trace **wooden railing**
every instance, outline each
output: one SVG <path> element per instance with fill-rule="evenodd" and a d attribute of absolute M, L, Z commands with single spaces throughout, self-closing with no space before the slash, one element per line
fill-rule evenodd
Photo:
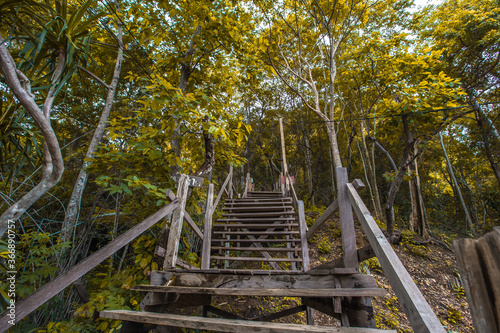
<path fill-rule="evenodd" d="M 229 173 L 220 190 L 214 203 L 213 200 L 214 184 L 210 182 L 207 195 L 207 203 L 205 213 L 204 229 L 203 238 L 203 245 L 201 259 L 201 269 L 206 270 L 210 268 L 210 253 L 211 243 L 212 221 L 212 217 L 221 198 L 225 191 L 227 194 L 229 199 L 233 199 L 233 186 L 232 182 L 233 174 L 233 168 L 231 165 L 230 168 Z M 245 189 L 245 196 L 248 189 Z M 226 191 L 226 186 L 229 189 Z"/>
<path fill-rule="evenodd" d="M 22 319 L 77 280 L 136 238 L 176 209 L 179 205 L 178 199 L 174 198 L 171 203 L 150 216 L 105 246 L 50 282 L 41 287 L 32 294 L 18 303 L 16 301 L 15 324 Z M 8 315 L 10 311 L 6 311 L 0 317 L 0 332 L 3 332 L 12 326 L 8 321 L 12 319 Z"/>

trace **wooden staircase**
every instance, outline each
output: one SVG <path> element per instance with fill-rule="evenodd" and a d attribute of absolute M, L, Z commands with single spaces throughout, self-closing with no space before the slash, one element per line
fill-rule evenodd
<path fill-rule="evenodd" d="M 227 199 L 224 206 L 222 217 L 213 224 L 213 228 L 211 252 L 216 254 L 211 256 L 212 267 L 216 269 L 241 267 L 245 269 L 249 269 L 248 264 L 255 270 L 263 269 L 282 270 L 280 269 L 304 270 L 299 222 L 291 198 L 283 196 L 281 192 L 249 191 L 247 198 Z"/>
<path fill-rule="evenodd" d="M 372 276 L 359 274 L 357 269 L 338 268 L 331 270 L 319 270 L 309 273 L 305 220 L 302 202 L 298 202 L 280 192 L 260 191 L 248 191 L 245 198 L 229 198 L 225 201 L 221 216 L 211 227 L 211 245 L 208 254 L 209 269 L 167 269 L 151 272 L 151 284 L 135 286 L 132 290 L 147 292 L 146 296 L 141 304 L 142 312 L 120 310 L 114 311 L 101 311 L 100 317 L 124 320 L 122 332 L 137 332 L 132 322 L 157 325 L 156 332 L 176 332 L 171 326 L 227 332 L 375 332 L 373 318 L 368 318 L 366 309 L 359 309 L 359 304 L 350 309 L 347 302 L 342 301 L 346 297 L 357 299 L 384 295 L 385 291 L 377 287 Z M 303 303 L 279 312 L 252 318 L 243 318 L 239 313 L 230 313 L 212 305 L 213 296 L 300 297 Z M 282 317 L 305 311 L 312 317 L 312 309 L 316 309 L 340 320 L 344 327 L 321 327 L 309 325 L 284 324 L 270 322 Z M 175 309 L 200 306 L 201 317 L 179 315 L 166 313 Z M 354 322 L 354 326 L 366 326 L 366 328 L 349 328 L 349 318 L 356 318 L 355 311 L 359 314 L 362 324 Z M 207 317 L 209 312 L 223 318 Z"/>

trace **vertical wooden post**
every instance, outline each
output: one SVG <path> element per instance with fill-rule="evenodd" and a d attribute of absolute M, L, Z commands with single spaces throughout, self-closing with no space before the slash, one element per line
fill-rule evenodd
<path fill-rule="evenodd" d="M 177 259 L 178 249 L 183 222 L 184 216 L 184 210 L 185 208 L 188 190 L 189 176 L 182 174 L 179 180 L 177 193 L 177 197 L 179 200 L 179 204 L 178 208 L 174 211 L 172 219 L 164 263 L 163 268 L 165 269 L 174 268 Z"/>
<path fill-rule="evenodd" d="M 286 190 L 288 193 L 290 185 L 288 179 L 288 171 L 286 157 L 286 153 L 284 137 L 284 132 L 283 127 L 282 118 L 279 118 L 280 133 L 281 141 L 282 154 L 283 162 L 283 167 L 285 179 L 285 184 Z"/>
<path fill-rule="evenodd" d="M 228 194 L 228 198 L 231 199 L 233 198 L 233 180 L 232 182 L 233 176 L 233 167 L 231 164 L 229 174 Z"/>
<path fill-rule="evenodd" d="M 212 207 L 213 203 L 214 183 L 209 184 L 207 198 L 207 202 L 205 214 L 204 233 L 202 255 L 202 260 L 201 269 L 206 269 L 207 271 L 210 267 L 210 253 L 211 243 L 212 221 L 212 215 L 213 211 Z"/>
<path fill-rule="evenodd" d="M 247 173 L 246 177 L 245 188 L 243 196 L 243 198 L 246 198 L 248 195 L 248 191 L 251 191 L 251 180 L 250 173 Z"/>
<path fill-rule="evenodd" d="M 344 267 L 349 268 L 358 268 L 359 266 L 357 254 L 355 230 L 351 205 L 347 191 L 347 186 L 348 180 L 347 169 L 343 167 L 336 168 L 338 200 L 340 216 L 341 231 L 344 254 Z"/>
<path fill-rule="evenodd" d="M 310 267 L 308 247 L 307 238 L 307 227 L 306 223 L 305 216 L 304 204 L 302 200 L 299 200 L 297 204 L 298 208 L 299 223 L 301 243 L 302 251 L 303 269 L 304 271 L 308 271 Z"/>

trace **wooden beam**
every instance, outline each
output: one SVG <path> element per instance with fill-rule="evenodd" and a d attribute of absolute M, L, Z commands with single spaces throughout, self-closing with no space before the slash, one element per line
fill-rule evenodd
<path fill-rule="evenodd" d="M 199 228 L 190 216 L 188 212 L 184 209 L 183 208 L 184 217 L 183 215 L 184 220 L 200 239 L 203 239 L 203 234 Z M 174 200 L 176 197 L 174 193 L 169 189 L 166 192 L 167 199 L 170 201 Z"/>
<path fill-rule="evenodd" d="M 207 201 L 205 213 L 203 244 L 202 251 L 202 258 L 201 269 L 210 269 L 210 252 L 211 244 L 212 222 L 212 218 L 213 208 L 212 210 L 213 201 L 214 185 L 211 183 L 208 190 L 207 197 Z"/>
<path fill-rule="evenodd" d="M 343 256 L 341 256 L 332 261 L 322 264 L 311 269 L 308 273 L 312 275 L 320 273 L 323 274 L 324 270 L 332 274 L 335 274 L 336 269 L 343 267 Z M 372 248 L 370 244 L 364 247 L 357 250 L 357 254 L 359 262 L 362 262 L 369 259 L 375 257 L 375 253 Z"/>
<path fill-rule="evenodd" d="M 171 223 L 169 235 L 163 267 L 166 268 L 171 268 L 175 267 L 178 251 L 179 244 L 182 228 L 182 223 L 184 219 L 184 211 L 186 203 L 187 197 L 189 180 L 189 176 L 182 174 L 179 180 L 177 195 L 179 202 L 179 206 L 174 212 Z"/>
<path fill-rule="evenodd" d="M 430 306 L 425 299 L 388 241 L 373 218 L 352 184 L 347 184 L 348 194 L 353 208 L 364 231 L 380 263 L 382 268 L 398 298 L 409 320 L 414 332 L 431 333 L 445 332 L 444 328 Z"/>
<path fill-rule="evenodd" d="M 212 209 L 212 216 L 224 192 L 224 190 L 228 183 L 232 175 L 231 170 L 232 172 L 232 166 L 230 166 L 230 171 L 223 184 L 213 204 Z"/>
<path fill-rule="evenodd" d="M 309 229 L 307 233 L 307 237 L 308 239 L 315 233 L 317 229 L 323 225 L 335 212 L 338 208 L 338 199 L 335 199 L 333 202 L 323 213 L 315 222 Z M 357 179 L 352 182 L 356 190 L 361 189 L 365 187 L 364 183 L 361 180 Z"/>
<path fill-rule="evenodd" d="M 344 253 L 344 267 L 353 268 L 358 268 L 359 264 L 357 258 L 357 253 L 356 238 L 352 210 L 347 191 L 348 176 L 346 167 L 338 167 L 336 170 L 336 176 L 338 193 L 339 213 L 343 251 Z"/>
<path fill-rule="evenodd" d="M 16 311 L 15 322 L 18 322 L 51 298 L 56 295 L 81 277 L 98 265 L 122 248 L 174 210 L 178 204 L 176 199 L 168 205 L 164 207 L 127 231 L 108 244 L 97 251 L 73 267 L 50 282 L 46 284 L 24 299 L 16 303 Z M 6 330 L 11 326 L 8 322 L 8 312 L 4 312 L 0 317 L 0 333 Z"/>
<path fill-rule="evenodd" d="M 308 271 L 310 267 L 309 253 L 308 249 L 307 234 L 307 227 L 306 223 L 305 216 L 304 204 L 302 200 L 297 201 L 300 230 L 300 235 L 302 251 L 303 270 Z"/>
<path fill-rule="evenodd" d="M 197 329 L 222 332 L 251 332 L 274 333 L 295 333 L 311 332 L 334 333 L 376 333 L 380 332 L 389 333 L 396 333 L 396 330 L 383 330 L 363 328 L 348 328 L 336 327 L 314 326 L 294 324 L 287 324 L 268 322 L 263 322 L 200 317 L 148 312 L 140 312 L 125 310 L 115 310 L 111 311 L 101 311 L 99 315 L 103 318 L 107 318 L 119 320 L 132 321 L 160 325 L 164 325 Z"/>
<path fill-rule="evenodd" d="M 251 320 L 270 322 L 277 319 L 294 314 L 305 311 L 307 307 L 304 305 L 300 305 L 298 306 L 292 307 L 281 311 L 265 315 L 263 315 L 251 318 Z"/>
<path fill-rule="evenodd" d="M 500 327 L 500 264 L 498 258 L 500 251 L 500 229 L 494 230 L 478 240 L 468 239 L 461 239 L 454 241 L 453 245 L 460 271 L 460 274 L 470 307 L 473 322 L 475 331 L 479 333 L 498 332 Z"/>
<path fill-rule="evenodd" d="M 381 296 L 385 296 L 387 292 L 381 288 L 340 288 L 336 289 L 332 288 L 324 289 L 286 289 L 282 288 L 278 289 L 256 288 L 216 288 L 196 287 L 174 286 L 161 286 L 137 285 L 130 289 L 135 291 L 158 292 L 188 294 L 223 295 L 265 296 L 288 297 L 332 297 L 336 296 L 343 297 Z"/>
<path fill-rule="evenodd" d="M 283 127 L 282 118 L 279 118 L 280 135 L 281 141 L 282 156 L 283 162 L 284 173 L 286 190 L 287 194 L 289 192 L 289 188 L 290 186 L 288 178 L 288 170 L 286 158 L 286 152 L 284 136 L 284 132 Z"/>

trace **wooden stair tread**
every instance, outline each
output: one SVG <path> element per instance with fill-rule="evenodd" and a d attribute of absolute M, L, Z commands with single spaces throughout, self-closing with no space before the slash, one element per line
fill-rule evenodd
<path fill-rule="evenodd" d="M 292 199 L 289 197 L 284 197 L 280 198 L 242 198 L 226 199 L 225 201 L 226 203 L 230 202 L 228 203 L 256 202 L 260 202 L 277 201 L 283 202 L 284 201 L 290 201 L 291 203 Z"/>
<path fill-rule="evenodd" d="M 246 257 L 216 256 L 211 256 L 210 259 L 213 260 L 221 260 L 238 261 L 242 261 L 263 262 L 300 262 L 303 260 L 300 258 L 276 258 L 270 257 L 272 258 L 258 257 Z"/>
<path fill-rule="evenodd" d="M 244 320 L 213 318 L 189 316 L 171 314 L 125 310 L 105 310 L 100 312 L 100 317 L 105 318 L 151 324 L 180 327 L 226 332 L 274 332 L 278 333 L 295 332 L 323 332 L 328 333 L 332 332 L 341 333 L 359 333 L 363 332 L 368 333 L 383 332 L 379 329 L 359 328 L 331 327 L 316 326 L 312 325 L 288 324 L 269 322 L 263 322 Z M 393 333 L 397 331 L 382 331 Z"/>
<path fill-rule="evenodd" d="M 278 205 L 291 204 L 293 200 L 279 201 L 273 200 L 275 201 L 264 201 L 236 202 L 225 202 L 225 206 L 254 206 L 258 205 L 265 206 Z"/>
<path fill-rule="evenodd" d="M 243 210 L 250 211 L 261 211 L 272 210 L 276 210 L 293 209 L 293 207 L 291 206 L 258 206 L 256 207 L 224 207 L 223 210 L 226 211 L 232 210 L 235 211 L 239 211 Z"/>
<path fill-rule="evenodd" d="M 220 228 L 224 227 L 231 228 L 276 228 L 293 227 L 297 227 L 300 225 L 296 223 L 282 224 L 268 224 L 264 223 L 258 224 L 252 223 L 224 224 L 213 223 L 213 228 Z"/>
<path fill-rule="evenodd" d="M 235 243 L 237 242 L 242 243 L 274 243 L 295 242 L 300 242 L 300 239 L 269 239 L 265 238 L 261 239 L 255 238 L 257 239 L 212 239 L 212 242 L 219 242 L 226 243 L 230 242 Z"/>
<path fill-rule="evenodd" d="M 255 288 L 212 288 L 196 287 L 174 286 L 163 286 L 141 285 L 136 285 L 130 289 L 135 291 L 189 294 L 225 295 L 262 296 L 291 297 L 380 297 L 386 295 L 386 290 L 379 288 L 333 288 L 321 289 L 299 288 L 277 289 Z"/>
<path fill-rule="evenodd" d="M 282 247 L 284 248 L 263 247 L 229 247 L 219 246 L 215 246 L 210 248 L 213 250 L 236 251 L 253 252 L 260 252 L 264 251 L 269 252 L 296 252 L 301 251 L 301 248 L 293 247 L 295 248 L 288 248 Z"/>
<path fill-rule="evenodd" d="M 246 231 L 225 231 L 221 230 L 223 231 L 214 231 L 213 234 L 222 235 L 220 234 L 229 235 L 270 235 L 268 236 L 277 235 L 297 235 L 301 233 L 298 231 Z"/>
<path fill-rule="evenodd" d="M 282 212 L 263 212 L 237 213 L 227 213 L 220 215 L 223 216 L 229 217 L 231 216 L 236 217 L 240 216 L 241 217 L 245 217 L 262 216 L 266 216 L 279 215 L 277 216 L 286 215 L 291 215 L 295 214 L 295 211 L 286 211 Z"/>
<path fill-rule="evenodd" d="M 151 271 L 153 272 L 162 273 L 166 272 L 183 273 L 206 274 L 219 274 L 239 276 L 242 275 L 293 275 L 304 275 L 309 276 L 310 274 L 301 270 L 272 270 L 254 269 L 256 270 L 248 269 L 235 269 L 213 268 L 208 270 L 198 269 L 187 269 L 174 268 L 170 269 L 166 269 L 162 271 Z M 315 274 L 318 275 L 332 275 L 326 273 L 324 274 Z"/>
<path fill-rule="evenodd" d="M 276 221 L 274 222 L 283 221 L 292 221 L 297 219 L 294 217 L 277 217 L 275 218 L 235 218 L 219 219 L 216 221 L 225 222 L 265 222 Z M 278 225 L 282 225 L 280 224 L 275 224 Z"/>

